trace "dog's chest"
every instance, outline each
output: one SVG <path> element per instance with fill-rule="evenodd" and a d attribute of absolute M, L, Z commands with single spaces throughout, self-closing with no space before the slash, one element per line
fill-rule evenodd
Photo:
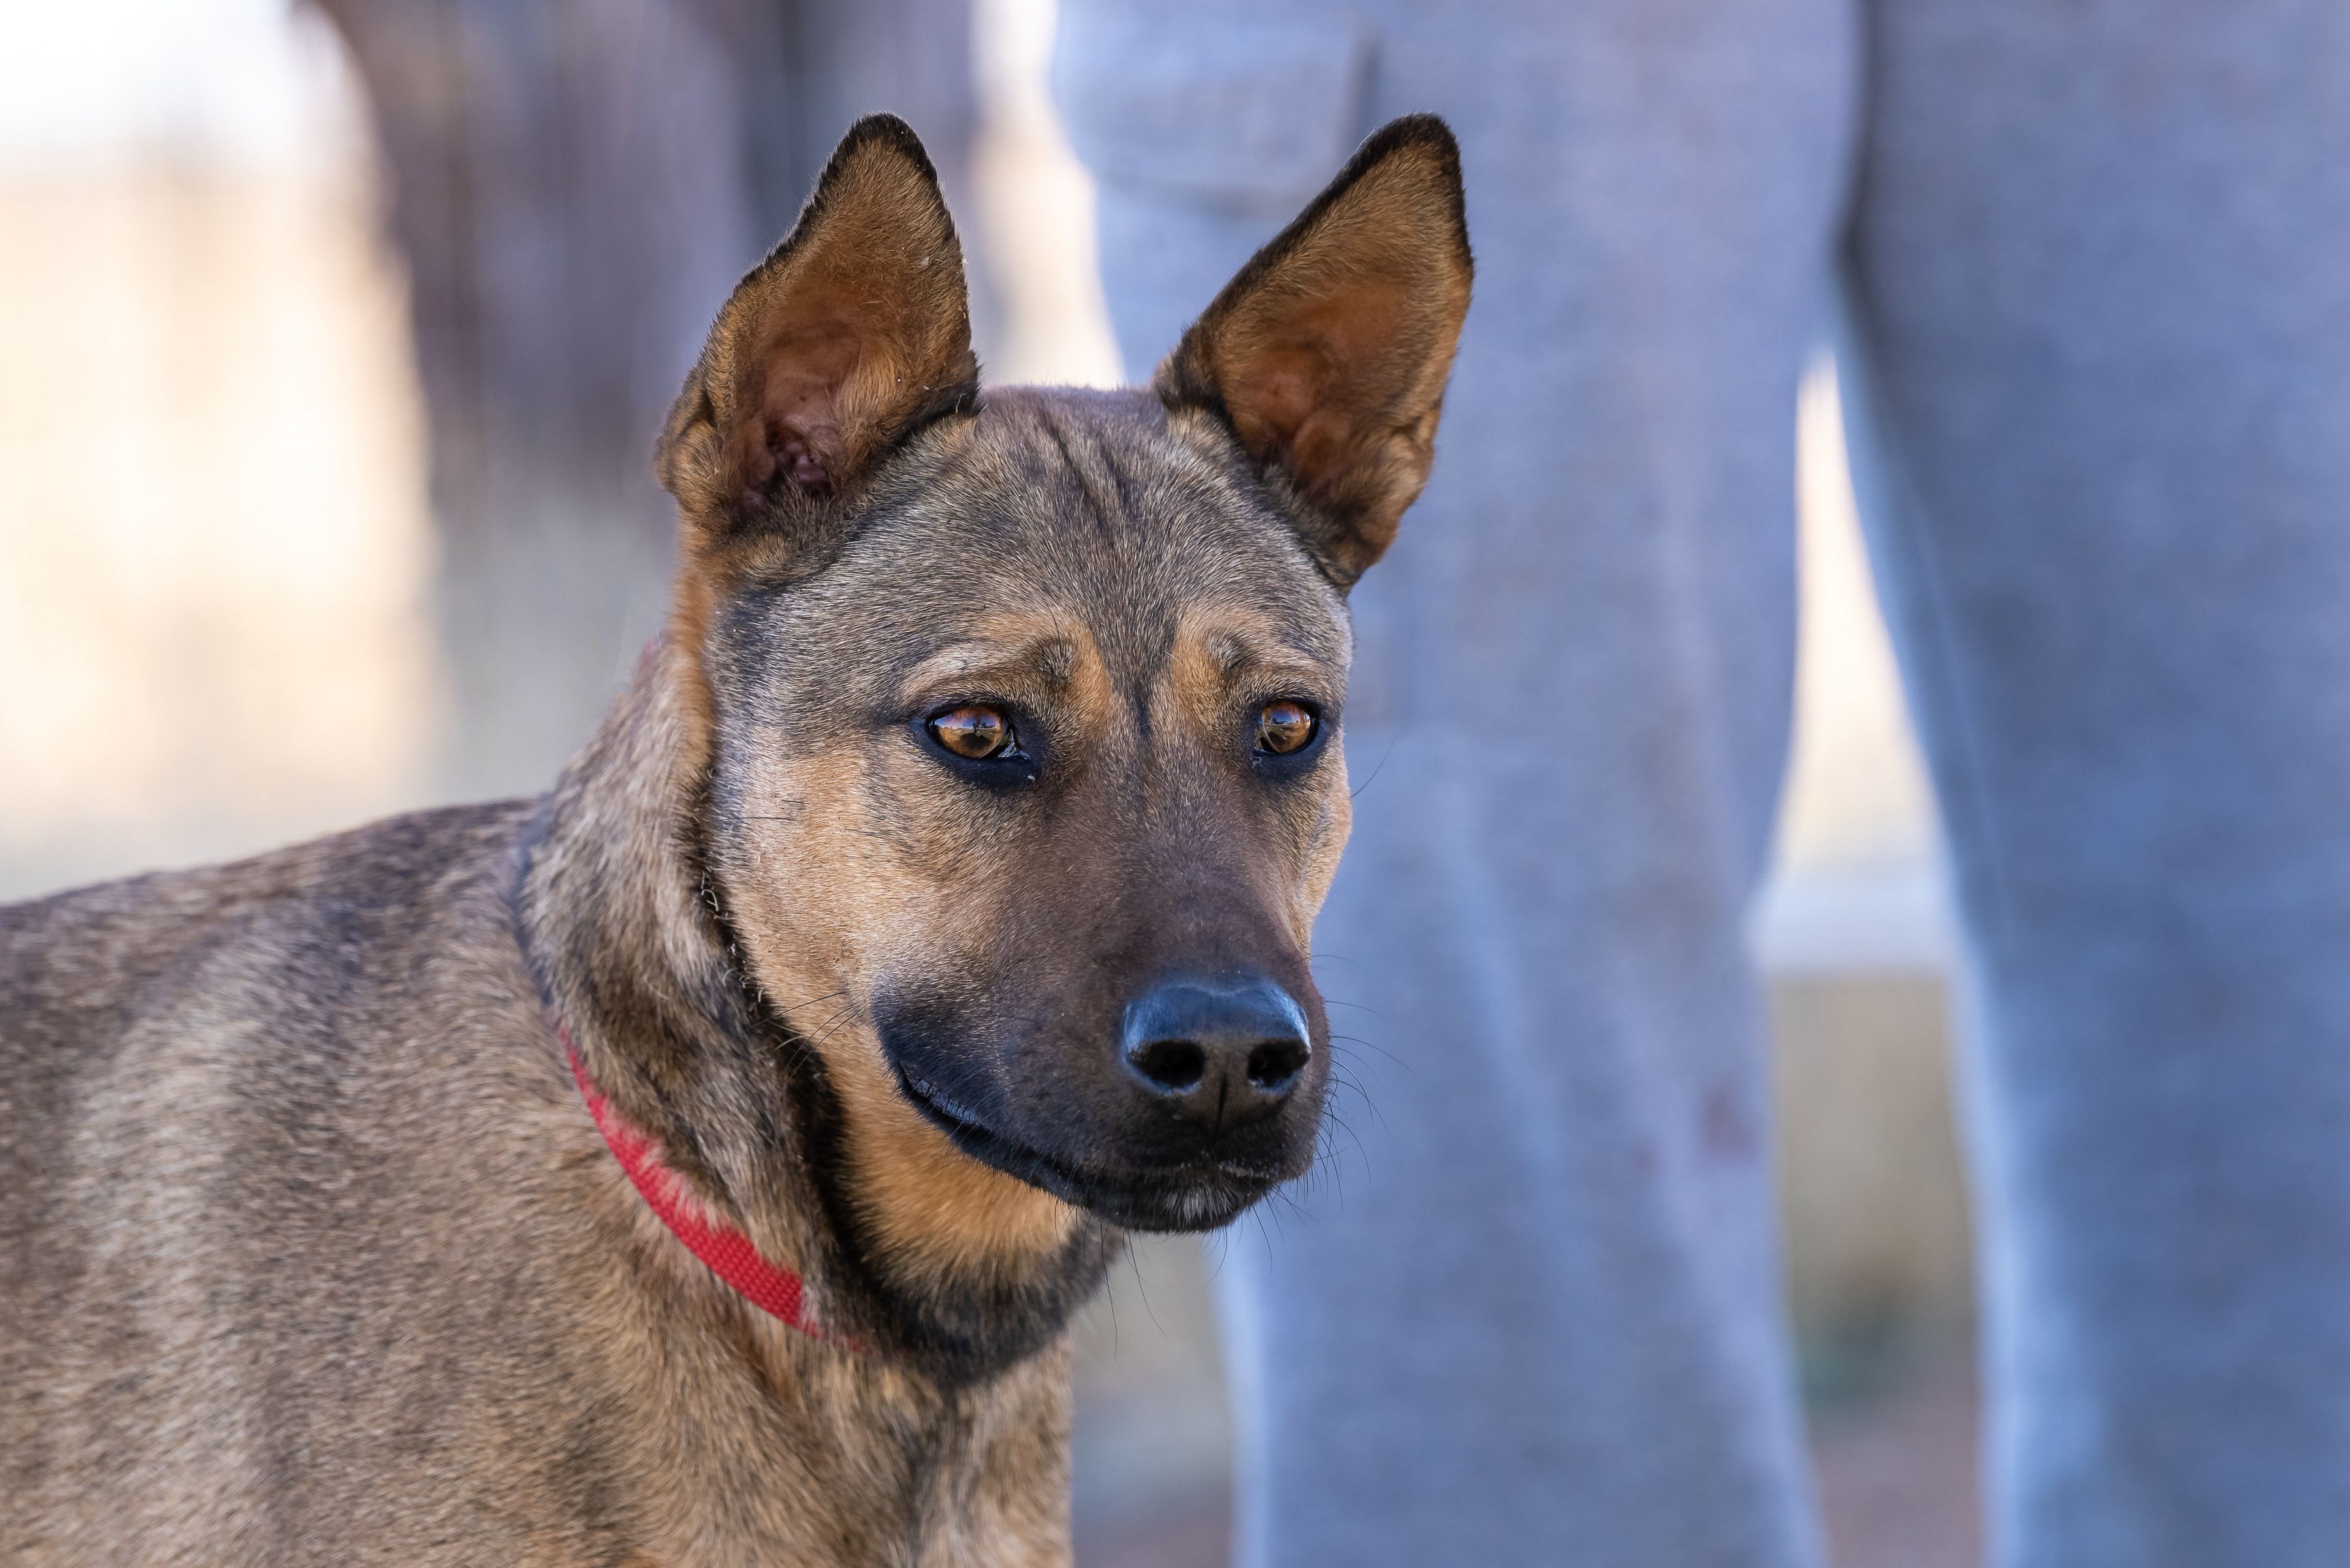
<path fill-rule="evenodd" d="M 635 1563 L 669 1568 L 1059 1568 L 1069 1563 L 1066 1356 L 1058 1347 L 980 1388 L 941 1397 L 863 1367 L 799 1366 L 807 1376 L 751 1391 L 730 1377 L 725 1388 L 705 1386 L 639 1427 L 625 1460 L 613 1469 L 634 1495 L 616 1513 L 634 1522 Z"/>

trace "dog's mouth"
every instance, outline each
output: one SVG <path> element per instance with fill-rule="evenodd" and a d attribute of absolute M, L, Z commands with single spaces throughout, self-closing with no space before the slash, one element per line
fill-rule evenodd
<path fill-rule="evenodd" d="M 1210 1158 L 1121 1169 L 1085 1166 L 1052 1155 L 997 1130 L 928 1079 L 899 1067 L 898 1077 L 902 1095 L 966 1155 L 1126 1229 L 1150 1231 L 1192 1231 L 1217 1229 L 1230 1222 L 1286 1178 L 1284 1172 L 1251 1160 Z"/>

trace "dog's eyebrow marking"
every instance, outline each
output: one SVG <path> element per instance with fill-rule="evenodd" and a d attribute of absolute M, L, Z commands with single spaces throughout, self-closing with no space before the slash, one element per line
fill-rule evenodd
<path fill-rule="evenodd" d="M 983 677 L 1033 682 L 1039 680 L 1058 691 L 1075 682 L 1082 655 L 1076 636 L 1057 628 L 1025 637 L 970 637 L 950 644 L 930 654 L 909 670 L 901 682 L 901 691 L 910 695 L 930 688 Z"/>
<path fill-rule="evenodd" d="M 1308 647 L 1297 645 L 1275 635 L 1270 637 L 1225 625 L 1202 632 L 1200 644 L 1219 677 L 1232 684 L 1246 674 L 1284 675 L 1319 684 L 1328 675 L 1329 661 Z"/>
<path fill-rule="evenodd" d="M 1230 663 L 1219 662 L 1219 674 L 1227 686 L 1238 686 L 1250 680 L 1286 683 L 1302 688 L 1304 695 L 1318 695 L 1329 682 L 1329 667 L 1318 660 L 1300 657 L 1265 656 L 1245 649 Z"/>
<path fill-rule="evenodd" d="M 1154 685 L 1153 703 L 1167 703 L 1201 722 L 1235 700 L 1264 701 L 1275 697 L 1297 697 L 1336 707 L 1344 691 L 1329 660 L 1283 638 L 1278 624 L 1243 614 L 1185 618 L 1167 667 Z"/>

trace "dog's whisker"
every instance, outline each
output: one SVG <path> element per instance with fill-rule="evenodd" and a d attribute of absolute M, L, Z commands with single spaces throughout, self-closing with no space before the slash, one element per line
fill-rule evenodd
<path fill-rule="evenodd" d="M 1127 1260 L 1134 1279 L 1137 1293 L 1145 1308 L 1146 1313 L 1163 1336 L 1167 1332 L 1157 1317 L 1148 1296 L 1147 1282 L 1140 1269 L 1139 1256 L 1130 1243 L 1127 1250 Z"/>
<path fill-rule="evenodd" d="M 1335 1061 L 1332 1065 L 1333 1082 L 1356 1096 L 1368 1113 L 1384 1127 L 1383 1116 L 1367 1088 L 1356 1075 Z"/>
<path fill-rule="evenodd" d="M 1388 745 L 1375 763 L 1371 772 L 1361 784 L 1351 788 L 1349 794 L 1350 799 L 1357 798 L 1374 783 L 1404 735 L 1399 732 L 1395 735 L 1391 736 Z"/>
<path fill-rule="evenodd" d="M 1329 1036 L 1335 1047 L 1336 1044 L 1343 1043 L 1373 1052 L 1388 1059 L 1407 1073 L 1415 1073 L 1415 1069 L 1403 1058 L 1368 1041 L 1359 1037 L 1334 1033 Z"/>
<path fill-rule="evenodd" d="M 782 1011 L 790 1012 L 813 1006 L 825 1002 L 847 998 L 848 992 L 844 989 L 839 989 L 832 992 L 812 996 L 785 1004 Z"/>
<path fill-rule="evenodd" d="M 1112 1336 L 1111 1357 L 1115 1360 L 1121 1346 L 1120 1325 L 1117 1307 L 1117 1293 L 1113 1291 L 1105 1293 L 1103 1298 L 1112 1324 Z"/>

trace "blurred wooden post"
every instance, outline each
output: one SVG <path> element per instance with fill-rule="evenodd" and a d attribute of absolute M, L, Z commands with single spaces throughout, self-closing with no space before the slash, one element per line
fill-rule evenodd
<path fill-rule="evenodd" d="M 389 228 L 408 269 L 415 348 L 428 409 L 433 505 L 442 547 L 438 611 L 454 713 L 442 770 L 444 789 L 473 795 L 542 788 L 594 722 L 665 608 L 671 515 L 649 472 L 651 441 L 712 315 L 734 280 L 787 226 L 828 149 L 854 114 L 891 108 L 916 123 L 953 180 L 965 163 L 973 119 L 967 0 L 313 0 L 341 32 L 368 90 L 389 192 Z"/>

